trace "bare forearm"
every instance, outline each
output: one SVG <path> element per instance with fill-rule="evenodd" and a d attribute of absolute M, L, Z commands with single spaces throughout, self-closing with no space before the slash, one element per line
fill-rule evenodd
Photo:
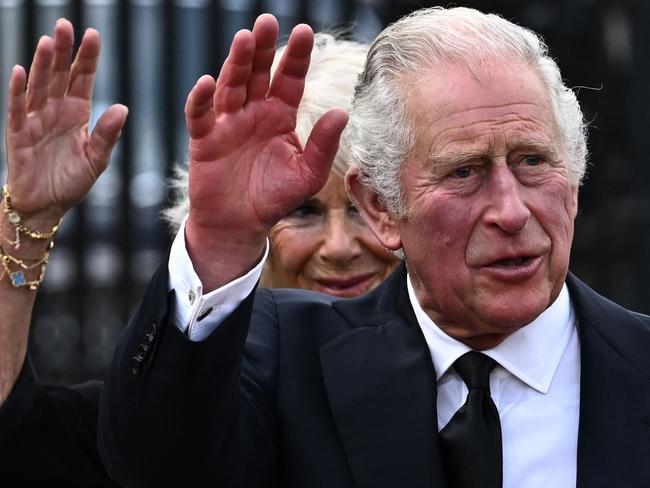
<path fill-rule="evenodd" d="M 42 280 L 50 243 L 61 216 L 85 197 L 100 174 L 107 166 L 110 154 L 125 122 L 128 112 L 124 105 L 111 105 L 98 119 L 92 132 L 88 133 L 93 83 L 99 55 L 100 41 L 98 31 L 86 29 L 73 62 L 74 34 L 72 23 L 60 18 L 55 24 L 53 37 L 45 36 L 40 37 L 29 71 L 17 65 L 12 69 L 9 82 L 7 110 L 7 186 L 10 201 L 3 197 L 0 204 L 0 244 L 2 251 L 0 278 L 0 402 L 4 401 L 11 390 L 25 358 L 29 328 L 36 290 Z"/>
<path fill-rule="evenodd" d="M 4 257 L 0 272 L 0 301 L 2 308 L 0 315 L 0 404 L 2 404 L 10 393 L 23 364 L 26 355 L 29 329 L 36 293 L 30 286 L 17 286 L 24 282 L 37 282 L 41 276 L 42 262 L 26 270 L 10 258 L 29 265 L 37 263 L 48 249 L 50 240 L 35 240 L 16 232 L 15 226 L 10 224 L 4 211 L 4 205 L 0 203 L 0 230 L 1 234 L 0 243 L 1 254 L 12 258 Z M 51 218 L 33 221 L 50 229 Z"/>
<path fill-rule="evenodd" d="M 27 341 L 31 316 L 35 295 L 34 291 L 14 288 L 6 278 L 0 281 L 0 301 L 3 305 L 3 310 L 0 319 L 0 405 L 4 402 L 11 391 L 24 361 L 27 347 Z"/>

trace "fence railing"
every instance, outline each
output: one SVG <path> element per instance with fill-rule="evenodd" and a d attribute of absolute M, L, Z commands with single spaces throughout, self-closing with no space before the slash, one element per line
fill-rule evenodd
<path fill-rule="evenodd" d="M 94 26 L 102 35 L 102 50 L 94 93 L 94 117 L 111 103 L 124 102 L 131 108 L 126 130 L 108 168 L 84 203 L 65 217 L 37 303 L 32 329 L 31 355 L 44 381 L 66 382 L 101 376 L 112 355 L 114 344 L 149 277 L 162 259 L 170 239 L 157 215 L 169 196 L 164 182 L 174 164 L 185 161 L 187 139 L 182 112 L 187 92 L 202 73 L 216 74 L 235 31 L 251 26 L 257 13 L 268 10 L 278 16 L 284 36 L 296 22 L 308 22 L 317 30 L 343 27 L 354 38 L 369 40 L 387 23 L 412 8 L 434 2 L 317 0 L 172 0 L 0 0 L 0 123 L 3 135 L 7 83 L 12 64 L 28 66 L 38 36 L 51 32 L 56 19 L 63 16 L 73 20 L 78 37 L 85 27 Z M 592 120 L 592 159 L 596 164 L 583 192 L 572 267 L 597 289 L 631 307 L 650 312 L 647 277 L 650 273 L 650 172 L 645 145 L 650 124 L 650 99 L 647 95 L 650 38 L 644 22 L 650 19 L 648 2 L 546 1 L 535 2 L 485 1 L 469 2 L 480 8 L 497 11 L 544 34 L 566 77 L 574 84 L 603 88 L 599 91 L 581 91 L 580 96 L 588 119 Z M 0 181 L 6 181 L 5 138 L 0 141 Z"/>

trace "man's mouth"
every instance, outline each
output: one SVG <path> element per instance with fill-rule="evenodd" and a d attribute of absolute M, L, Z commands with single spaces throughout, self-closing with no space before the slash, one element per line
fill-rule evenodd
<path fill-rule="evenodd" d="M 502 281 L 516 282 L 527 279 L 535 274 L 540 267 L 543 261 L 543 255 L 520 255 L 522 256 L 511 257 L 495 260 L 487 263 L 480 268 L 492 277 Z"/>
<path fill-rule="evenodd" d="M 530 256 L 522 256 L 518 257 L 499 260 L 491 265 L 510 267 L 515 266 L 520 266 L 524 265 L 532 259 L 534 258 Z"/>

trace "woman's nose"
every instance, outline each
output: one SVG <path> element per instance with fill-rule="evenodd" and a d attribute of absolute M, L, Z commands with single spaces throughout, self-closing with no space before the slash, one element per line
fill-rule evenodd
<path fill-rule="evenodd" d="M 358 237 L 358 231 L 343 211 L 329 213 L 327 220 L 323 242 L 319 249 L 319 255 L 323 260 L 335 262 L 344 262 L 356 258 L 361 252 L 361 246 Z"/>

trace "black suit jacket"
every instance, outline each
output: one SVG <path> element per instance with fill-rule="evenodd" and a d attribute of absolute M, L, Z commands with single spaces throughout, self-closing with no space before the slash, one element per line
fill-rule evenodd
<path fill-rule="evenodd" d="M 31 364 L 27 359 L 9 396 L 0 408 L 0 486 L 11 488 L 64 488 L 114 487 L 118 486 L 107 474 L 100 459 L 96 442 L 99 394 L 102 383 L 93 381 L 69 387 L 57 386 L 40 386 Z"/>
<path fill-rule="evenodd" d="M 340 300 L 303 291 L 257 290 L 203 342 L 190 342 L 169 319 L 166 269 L 160 270 L 120 342 L 100 403 L 100 451 L 110 473 L 127 486 L 200 486 L 369 488 L 386 487 L 444 487 L 437 435 L 435 374 L 428 348 L 409 304 L 403 267 L 373 292 L 357 299 Z M 567 281 L 578 322 L 581 351 L 581 398 L 578 452 L 578 487 L 650 487 L 650 318 L 627 311 L 597 294 L 571 275 Z"/>

